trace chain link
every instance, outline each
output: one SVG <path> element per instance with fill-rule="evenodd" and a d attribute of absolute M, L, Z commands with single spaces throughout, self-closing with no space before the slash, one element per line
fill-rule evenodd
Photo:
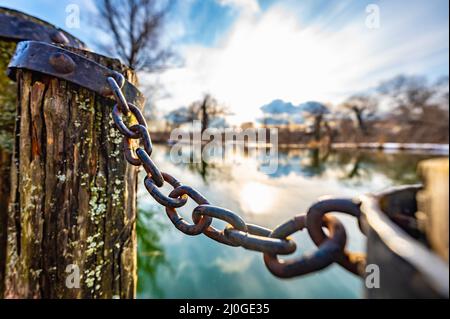
<path fill-rule="evenodd" d="M 175 208 L 170 207 L 166 207 L 166 213 L 177 229 L 188 235 L 198 235 L 203 232 L 209 227 L 212 221 L 212 218 L 208 216 L 203 216 L 196 219 L 193 218 L 195 224 L 190 224 L 183 219 L 177 212 Z M 169 195 L 170 198 L 181 196 L 188 196 L 192 199 L 199 205 L 205 205 L 210 204 L 208 200 L 196 190 L 188 186 L 183 186 L 183 185 L 174 189 Z"/>
<path fill-rule="evenodd" d="M 115 124 L 117 128 L 124 136 L 135 139 L 140 137 L 139 133 L 131 131 L 125 124 L 121 116 L 122 112 L 119 108 L 118 104 L 116 104 L 113 109 L 112 114 L 113 119 Z M 131 112 L 135 117 L 140 125 L 146 126 L 147 125 L 145 120 L 142 114 L 139 109 L 133 104 L 129 103 L 128 105 Z"/>
<path fill-rule="evenodd" d="M 312 254 L 292 260 L 287 260 L 279 261 L 276 255 L 267 253 L 264 254 L 264 261 L 270 272 L 276 276 L 283 278 L 288 278 L 303 275 L 320 270 L 328 266 L 340 257 L 345 246 L 346 240 L 346 234 L 343 226 L 334 216 L 324 216 L 322 223 L 329 231 L 330 237 L 319 245 L 319 249 Z M 270 237 L 279 238 L 285 238 L 290 235 L 305 228 L 306 226 L 306 215 L 299 215 L 285 223 L 280 225 L 272 231 Z"/>
<path fill-rule="evenodd" d="M 143 166 L 147 174 L 144 180 L 144 184 L 148 192 L 158 203 L 164 207 L 169 218 L 175 227 L 185 234 L 193 236 L 203 234 L 220 243 L 263 253 L 265 265 L 271 273 L 278 277 L 287 278 L 303 275 L 320 270 L 336 262 L 351 272 L 361 276 L 363 267 L 365 263 L 365 255 L 361 254 L 348 252 L 345 248 L 346 244 L 346 233 L 343 224 L 336 218 L 328 213 L 335 212 L 340 212 L 352 215 L 359 220 L 360 214 L 360 203 L 349 199 L 336 199 L 327 198 L 316 203 L 309 209 L 307 214 L 299 215 L 271 230 L 258 225 L 248 224 L 237 214 L 227 209 L 212 205 L 204 196 L 192 187 L 182 184 L 175 178 L 166 172 L 161 172 L 151 158 L 153 147 L 146 120 L 137 106 L 127 102 L 121 90 L 124 82 L 123 76 L 118 75 L 107 79 L 117 103 L 113 108 L 112 116 L 117 129 L 124 135 L 123 148 L 125 159 L 131 164 L 137 166 Z M 289 255 L 296 251 L 297 245 L 290 235 L 305 228 L 318 248 L 314 253 L 294 259 L 280 261 L 276 255 Z M 187 203 L 189 197 L 197 204 L 192 213 L 192 223 L 185 220 L 176 210 Z M 130 113 L 134 116 L 138 123 L 127 127 L 122 116 Z M 228 223 L 223 230 L 218 230 L 211 225 L 214 218 Z M 165 183 L 171 185 L 173 189 L 168 196 L 164 195 L 160 189 Z M 143 147 L 133 147 L 132 139 L 138 139 Z M 324 233 L 323 228 L 328 229 L 328 236 Z"/>

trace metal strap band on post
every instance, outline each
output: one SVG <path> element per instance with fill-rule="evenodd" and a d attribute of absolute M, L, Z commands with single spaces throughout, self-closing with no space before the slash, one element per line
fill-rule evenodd
<path fill-rule="evenodd" d="M 34 41 L 24 41 L 17 44 L 16 51 L 9 64 L 8 68 L 9 76 L 15 80 L 15 69 L 24 69 L 45 74 L 59 78 L 86 88 L 106 97 L 113 99 L 113 93 L 107 81 L 108 77 L 112 77 L 117 79 L 122 77 L 122 75 L 99 64 L 87 58 L 60 47 L 46 43 Z M 144 98 L 140 91 L 132 84 L 125 80 L 122 90 L 127 100 L 144 102 Z"/>
<path fill-rule="evenodd" d="M 77 48 L 86 48 L 84 43 L 65 31 L 60 29 L 49 23 L 34 17 L 30 16 L 18 11 L 7 8 L 0 7 L 0 38 L 8 39 L 14 41 L 33 40 L 51 43 L 56 43 Z"/>

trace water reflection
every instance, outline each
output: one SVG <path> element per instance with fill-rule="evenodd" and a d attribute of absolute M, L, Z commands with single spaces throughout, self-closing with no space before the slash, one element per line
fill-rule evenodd
<path fill-rule="evenodd" d="M 222 166 L 215 163 L 210 163 L 206 161 L 202 160 L 198 163 L 187 163 L 187 168 L 192 172 L 201 176 L 203 182 L 207 185 L 209 180 L 218 178 L 219 176 L 223 179 L 230 179 L 231 177 L 230 171 L 232 167 L 226 166 Z"/>
<path fill-rule="evenodd" d="M 153 154 L 155 161 L 163 171 L 169 171 L 182 182 L 199 190 L 215 205 L 226 207 L 238 213 L 248 222 L 255 223 L 268 227 L 273 227 L 297 214 L 305 212 L 312 202 L 323 195 L 356 196 L 363 193 L 375 191 L 394 185 L 417 182 L 416 167 L 418 162 L 434 155 L 402 153 L 388 154 L 378 151 L 340 151 L 299 149 L 295 150 L 280 150 L 278 156 L 278 168 L 269 174 L 265 173 L 261 160 L 265 156 L 253 150 L 235 151 L 226 155 L 223 161 L 179 164 L 173 164 L 168 147 L 157 145 Z M 218 244 L 203 236 L 188 237 L 178 232 L 171 224 L 162 208 L 155 204 L 141 185 L 138 198 L 141 211 L 138 224 L 139 252 L 139 275 L 138 296 L 149 298 L 357 298 L 362 296 L 362 281 L 336 265 L 317 273 L 290 280 L 275 279 L 265 268 L 261 254 Z M 356 221 L 349 216 L 338 214 L 347 229 L 349 250 L 365 250 L 365 239 L 359 231 Z M 293 235 L 299 247 L 295 257 L 316 248 L 304 231 Z M 179 211 L 186 219 L 190 219 L 190 212 L 196 205 L 190 201 Z M 224 227 L 223 223 L 215 221 L 215 227 Z M 170 187 L 164 186 L 163 191 L 168 194 Z"/>
<path fill-rule="evenodd" d="M 162 223 L 155 220 L 155 213 L 151 210 L 138 209 L 138 218 L 136 224 L 136 228 L 138 239 L 138 255 L 137 262 L 139 274 L 138 289 L 140 291 L 150 288 L 157 297 L 163 295 L 163 290 L 156 279 L 157 279 L 157 270 L 162 267 L 170 267 L 168 262 L 162 245 L 160 241 L 160 236 L 166 226 Z"/>

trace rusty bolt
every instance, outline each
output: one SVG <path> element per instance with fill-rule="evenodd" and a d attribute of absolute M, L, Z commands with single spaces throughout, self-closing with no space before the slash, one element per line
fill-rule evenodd
<path fill-rule="evenodd" d="M 49 59 L 50 64 L 57 72 L 62 74 L 66 74 L 70 73 L 74 71 L 76 65 L 74 61 L 67 55 L 63 53 L 58 52 L 53 54 L 52 54 Z"/>
<path fill-rule="evenodd" d="M 63 44 L 69 44 L 69 40 L 66 36 L 65 34 L 60 31 L 54 31 L 50 36 L 51 40 L 56 43 Z"/>

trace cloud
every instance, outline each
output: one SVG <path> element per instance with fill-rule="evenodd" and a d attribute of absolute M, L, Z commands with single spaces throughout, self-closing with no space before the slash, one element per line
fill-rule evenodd
<path fill-rule="evenodd" d="M 283 100 L 277 99 L 270 103 L 265 105 L 260 108 L 263 113 L 270 114 L 294 114 L 299 112 L 298 108 L 291 103 L 289 102 L 284 102 Z"/>
<path fill-rule="evenodd" d="M 257 0 L 217 0 L 218 3 L 223 6 L 229 6 L 237 8 L 242 11 L 246 13 L 256 13 L 260 11 L 260 8 Z"/>
<path fill-rule="evenodd" d="M 339 102 L 348 95 L 375 85 L 380 81 L 398 73 L 422 73 L 446 63 L 448 68 L 448 29 L 432 25 L 422 32 L 420 28 L 413 28 L 411 23 L 421 18 L 421 8 L 412 8 L 401 13 L 406 15 L 398 22 L 399 17 L 384 15 L 380 30 L 369 30 L 364 23 L 366 14 L 363 8 L 349 17 L 344 25 L 333 27 L 325 24 L 323 19 L 318 23 L 309 23 L 299 18 L 298 11 L 287 5 L 280 4 L 271 6 L 266 11 L 240 15 L 229 30 L 214 47 L 192 44 L 181 46 L 180 53 L 185 59 L 185 66 L 162 73 L 158 79 L 172 95 L 157 102 L 161 110 L 169 110 L 189 103 L 200 98 L 202 94 L 208 92 L 227 105 L 237 116 L 236 121 L 253 120 L 260 115 L 260 107 L 275 99 L 283 99 L 296 105 L 309 100 L 325 102 Z M 220 0 L 223 4 L 252 6 L 252 1 Z M 390 12 L 384 4 L 382 12 Z"/>
<path fill-rule="evenodd" d="M 255 258 L 251 255 L 248 255 L 244 256 L 239 256 L 239 258 L 235 259 L 235 262 L 231 263 L 230 264 L 229 259 L 225 259 L 221 257 L 217 257 L 213 262 L 213 266 L 217 267 L 224 273 L 241 273 L 246 270 L 250 267 L 254 259 Z"/>

